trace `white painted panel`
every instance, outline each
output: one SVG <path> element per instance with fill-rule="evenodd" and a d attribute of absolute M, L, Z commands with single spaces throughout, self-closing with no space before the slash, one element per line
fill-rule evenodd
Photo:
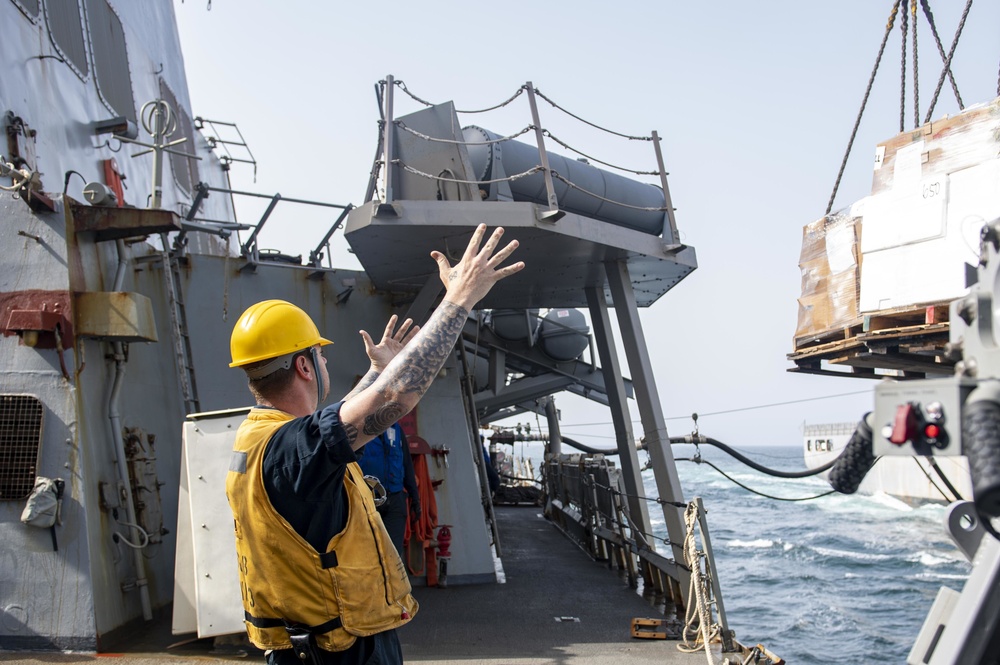
<path fill-rule="evenodd" d="M 190 497 L 188 491 L 186 448 L 182 443 L 182 454 L 178 500 L 177 523 L 172 624 L 172 633 L 176 635 L 197 632 L 197 617 L 195 603 L 194 554 L 191 530 Z"/>
<path fill-rule="evenodd" d="M 240 423 L 245 419 L 246 409 L 203 415 L 192 422 L 185 423 L 184 440 L 191 522 L 190 529 L 194 558 L 195 599 L 197 616 L 197 630 L 199 637 L 241 633 L 245 630 L 235 547 L 232 513 L 225 492 L 225 485 L 235 433 Z"/>

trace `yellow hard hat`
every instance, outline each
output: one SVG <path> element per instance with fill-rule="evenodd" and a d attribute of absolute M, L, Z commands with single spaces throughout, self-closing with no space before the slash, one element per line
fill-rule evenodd
<path fill-rule="evenodd" d="M 315 345 L 325 345 L 333 343 L 320 336 L 318 329 L 307 313 L 297 306 L 282 300 L 266 300 L 253 305 L 244 312 L 237 322 L 231 337 L 231 349 L 232 361 L 229 367 L 237 367 L 306 350 Z"/>

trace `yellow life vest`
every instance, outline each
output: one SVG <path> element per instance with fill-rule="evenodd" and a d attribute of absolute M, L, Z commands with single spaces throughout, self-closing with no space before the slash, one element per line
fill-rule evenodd
<path fill-rule="evenodd" d="M 262 649 L 292 648 L 286 624 L 297 624 L 315 635 L 317 647 L 330 651 L 341 651 L 351 646 L 358 636 L 370 635 L 406 624 L 418 610 L 405 569 L 377 512 L 370 489 L 357 463 L 347 464 L 343 487 L 348 501 L 347 525 L 327 543 L 326 552 L 317 552 L 275 509 L 268 498 L 263 479 L 263 455 L 275 430 L 294 418 L 289 414 L 271 409 L 253 409 L 237 432 L 226 492 L 234 515 L 236 546 L 246 627 L 251 643 Z"/>

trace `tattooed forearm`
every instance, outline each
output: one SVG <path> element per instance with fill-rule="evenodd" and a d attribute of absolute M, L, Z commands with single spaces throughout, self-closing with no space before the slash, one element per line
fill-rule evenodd
<path fill-rule="evenodd" d="M 346 401 L 359 394 L 365 389 L 374 383 L 379 376 L 379 373 L 374 370 L 370 370 L 356 385 L 349 393 L 342 398 L 342 401 Z"/>
<path fill-rule="evenodd" d="M 401 394 L 410 393 L 423 394 L 427 389 L 443 365 L 448 355 L 452 350 L 469 314 L 465 308 L 444 300 L 417 336 L 385 371 L 382 377 L 387 383 L 386 387 L 389 391 Z"/>
<path fill-rule="evenodd" d="M 353 445 L 356 441 L 358 437 L 358 431 L 357 427 L 352 424 L 347 422 L 343 422 L 342 426 L 347 436 L 347 440 L 349 445 Z"/>
<path fill-rule="evenodd" d="M 397 402 L 387 402 L 381 406 L 372 414 L 366 416 L 363 428 L 363 434 L 368 435 L 375 436 L 380 434 L 399 419 L 403 415 L 404 411 L 401 405 Z"/>

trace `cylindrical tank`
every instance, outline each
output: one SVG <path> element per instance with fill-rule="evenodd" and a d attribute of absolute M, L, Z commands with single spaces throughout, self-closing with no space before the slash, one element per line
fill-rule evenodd
<path fill-rule="evenodd" d="M 532 335 L 537 325 L 539 310 L 535 309 L 522 310 L 508 309 L 498 309 L 491 311 L 490 324 L 493 331 L 497 336 L 507 341 L 521 341 L 529 339 Z"/>
<path fill-rule="evenodd" d="M 556 361 L 566 361 L 573 360 L 579 357 L 587 347 L 589 343 L 589 330 L 584 315 L 577 309 L 553 309 L 548 312 L 541 322 L 539 333 L 539 343 L 544 353 Z"/>
<path fill-rule="evenodd" d="M 662 234 L 665 218 L 665 198 L 661 188 L 596 168 L 588 163 L 547 152 L 550 169 L 581 189 L 573 188 L 557 178 L 552 180 L 560 209 L 636 230 L 656 235 Z M 528 171 L 541 164 L 538 147 L 516 141 L 482 144 L 500 138 L 497 134 L 477 126 L 469 126 L 463 129 L 464 140 L 472 145 L 466 145 L 475 177 L 482 181 L 494 178 L 497 171 L 494 165 L 499 160 L 507 177 Z M 514 201 L 525 201 L 546 205 L 548 201 L 543 172 L 538 172 L 509 182 Z M 602 198 L 591 196 L 580 189 L 590 192 Z M 650 208 L 654 210 L 640 210 L 634 208 Z"/>

